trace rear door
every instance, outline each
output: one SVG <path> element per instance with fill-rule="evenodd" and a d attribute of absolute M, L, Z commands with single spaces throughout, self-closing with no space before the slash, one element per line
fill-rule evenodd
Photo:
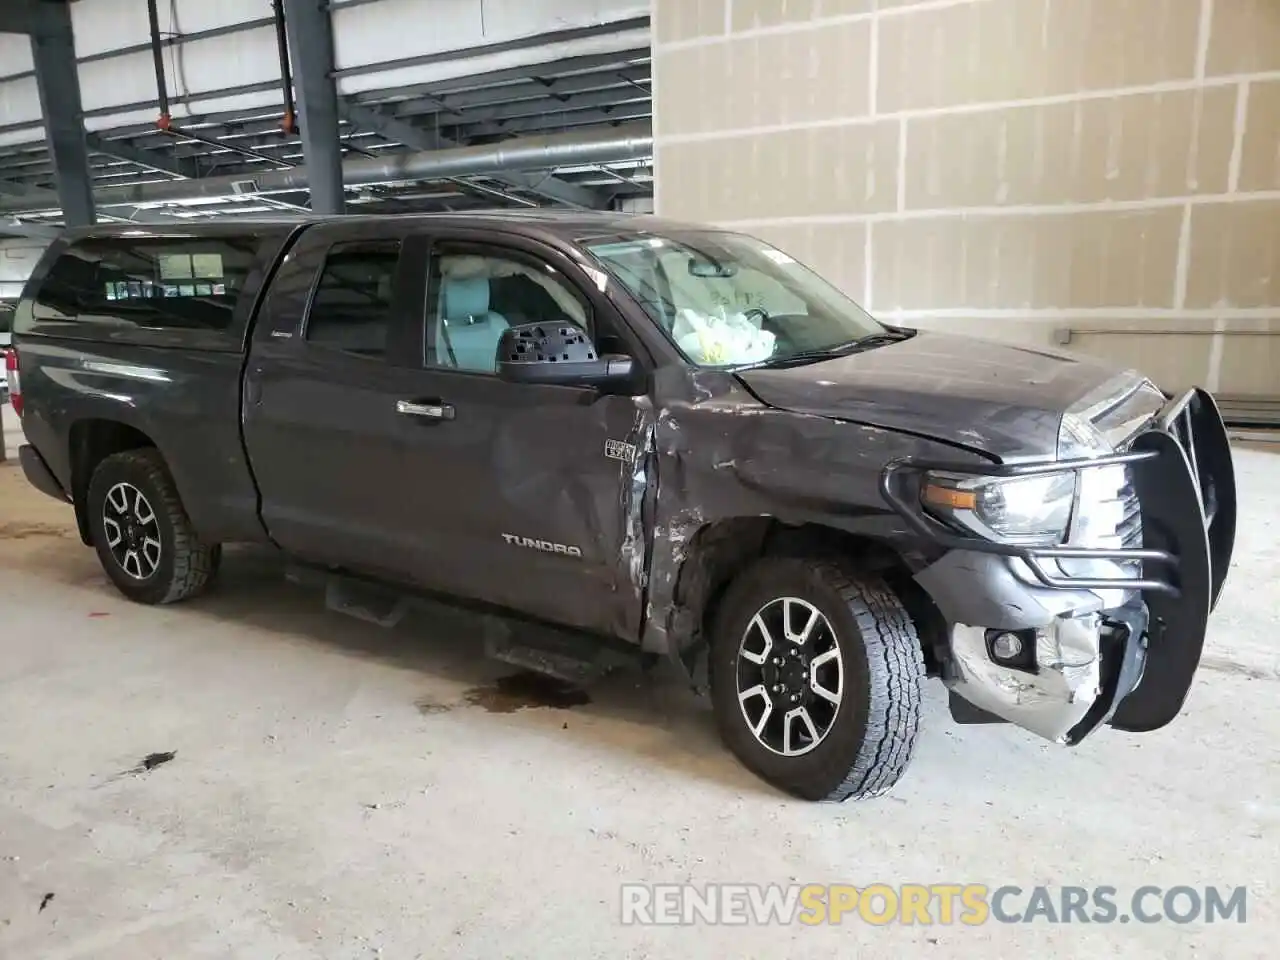
<path fill-rule="evenodd" d="M 389 223 L 355 224 L 336 222 L 316 226 L 306 232 L 279 268 L 255 332 L 245 384 L 244 435 L 260 494 L 262 518 L 274 541 L 290 552 L 311 561 L 396 576 L 415 566 L 415 532 L 405 527 L 399 503 L 405 492 L 404 428 L 395 402 L 414 388 L 404 331 L 404 231 Z M 421 305 L 421 295 L 409 293 L 408 300 Z"/>
<path fill-rule="evenodd" d="M 562 624 L 627 637 L 637 635 L 640 618 L 639 579 L 645 558 L 639 516 L 644 484 L 633 457 L 643 398 L 603 394 L 594 389 L 507 383 L 494 375 L 496 350 L 503 329 L 527 321 L 569 322 L 585 327 L 602 352 L 629 353 L 641 369 L 634 392 L 643 393 L 649 359 L 613 307 L 571 259 L 539 241 L 482 230 L 451 229 L 408 239 L 405 257 L 423 274 L 424 310 L 413 327 L 415 371 L 399 383 L 412 385 L 396 399 L 411 406 L 401 421 L 409 481 L 394 506 L 403 527 L 418 534 L 418 576 L 424 583 Z"/>

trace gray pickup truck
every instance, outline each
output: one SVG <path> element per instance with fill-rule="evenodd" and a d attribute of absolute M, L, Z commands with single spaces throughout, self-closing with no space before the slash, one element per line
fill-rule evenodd
<path fill-rule="evenodd" d="M 124 596 L 149 605 L 193 597 L 213 581 L 224 543 L 268 544 L 326 582 L 332 607 L 361 609 L 385 623 L 418 597 L 447 598 L 505 627 L 489 634 L 490 654 L 562 676 L 586 677 L 629 654 L 649 664 L 666 657 L 694 687 L 709 693 L 723 740 L 745 765 L 776 787 L 812 801 L 877 796 L 899 781 L 916 743 L 924 678 L 941 679 L 957 722 L 1011 722 L 1053 742 L 1073 746 L 1104 725 L 1132 733 L 1164 727 L 1182 710 L 1230 561 L 1236 524 L 1235 477 L 1226 432 L 1213 397 L 1199 389 L 1168 397 L 1142 376 L 1080 357 L 883 324 L 784 252 L 744 234 L 638 216 L 538 212 L 105 227 L 71 231 L 50 246 L 19 301 L 8 371 L 28 442 L 19 455 L 30 483 L 73 506 L 81 535 Z"/>

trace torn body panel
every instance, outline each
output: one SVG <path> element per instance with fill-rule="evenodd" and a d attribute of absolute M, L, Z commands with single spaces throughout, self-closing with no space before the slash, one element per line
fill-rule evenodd
<path fill-rule="evenodd" d="M 636 398 L 635 416 L 632 428 L 621 447 L 619 461 L 619 496 L 621 501 L 623 530 L 619 555 L 618 581 L 621 588 L 630 592 L 629 602 L 625 605 L 638 611 L 639 620 L 623 619 L 619 626 L 627 631 L 621 636 L 635 637 L 639 634 L 642 622 L 650 617 L 646 607 L 648 571 L 651 554 L 649 531 L 657 494 L 657 485 L 653 480 L 653 407 L 648 397 Z"/>
<path fill-rule="evenodd" d="M 759 553 L 761 542 L 772 530 L 812 525 L 874 540 L 914 563 L 924 564 L 920 541 L 878 495 L 878 477 L 886 461 L 910 455 L 966 456 L 949 445 L 879 428 L 774 409 L 757 400 L 731 373 L 667 367 L 654 376 L 655 415 L 648 464 L 651 485 L 656 488 L 647 581 L 647 615 L 641 640 L 643 649 L 681 659 L 700 644 L 705 607 L 722 585 L 713 571 L 727 552 L 743 554 L 739 563 L 723 565 L 734 572 Z M 986 462 L 970 453 L 975 463 Z"/>

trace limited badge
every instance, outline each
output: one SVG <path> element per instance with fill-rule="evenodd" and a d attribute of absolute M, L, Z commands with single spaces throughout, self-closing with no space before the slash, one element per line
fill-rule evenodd
<path fill-rule="evenodd" d="M 636 453 L 636 449 L 634 445 L 615 440 L 607 439 L 605 446 L 605 457 L 626 462 L 630 462 L 634 460 Z"/>

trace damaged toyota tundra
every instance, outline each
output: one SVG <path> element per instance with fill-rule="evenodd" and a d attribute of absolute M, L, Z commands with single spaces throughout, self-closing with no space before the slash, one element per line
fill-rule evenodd
<path fill-rule="evenodd" d="M 1136 734 L 1165 727 L 1183 710 L 1231 559 L 1236 525 L 1236 487 L 1227 433 L 1213 396 L 1199 388 L 1168 396 L 1144 376 L 1079 356 L 881 323 L 786 252 L 746 234 L 639 215 L 539 211 L 106 226 L 70 230 L 48 248 L 17 308 L 8 382 L 27 440 L 19 455 L 30 483 L 73 507 L 80 535 L 123 595 L 146 605 L 192 598 L 213 583 L 226 544 L 255 543 L 280 554 L 295 578 L 323 585 L 327 606 L 391 626 L 417 604 L 466 608 L 490 657 L 581 683 L 623 662 L 664 663 L 710 699 L 722 740 L 745 766 L 779 789 L 813 801 L 879 796 L 901 779 L 917 741 L 924 680 L 940 680 L 956 723 L 1011 723 L 1054 743 L 1073 747 L 1104 727 Z"/>

